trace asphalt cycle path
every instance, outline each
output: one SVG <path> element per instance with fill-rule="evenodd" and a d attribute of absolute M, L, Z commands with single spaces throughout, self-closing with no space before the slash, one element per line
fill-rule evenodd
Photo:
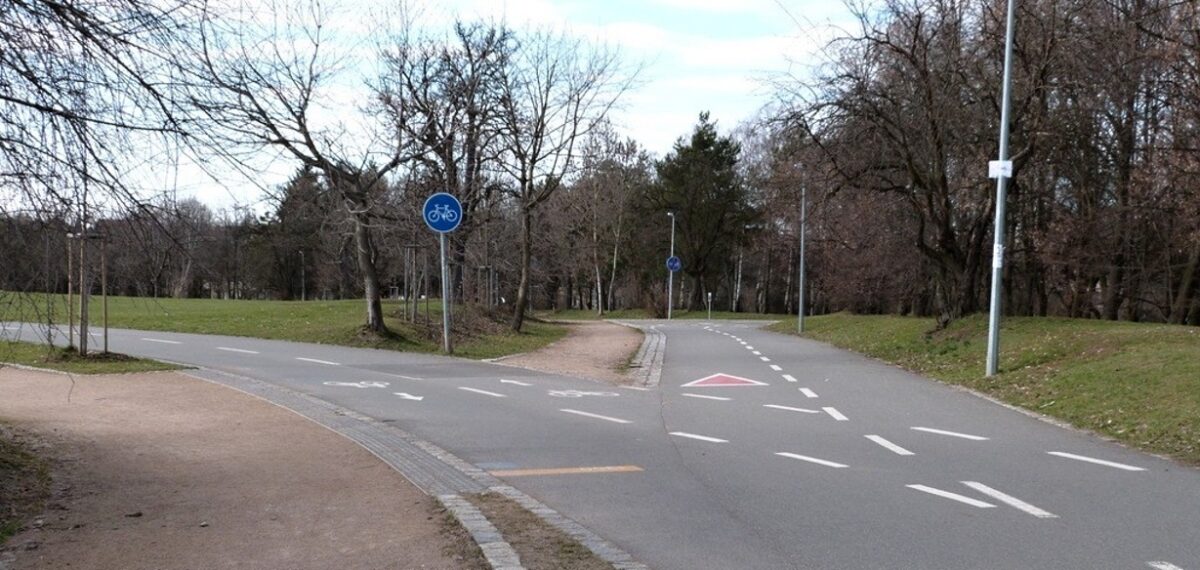
<path fill-rule="evenodd" d="M 206 367 L 282 385 L 398 426 L 488 471 L 586 526 L 654 568 L 1119 568 L 1200 569 L 1200 471 L 1059 427 L 976 396 L 819 343 L 762 331 L 758 322 L 655 321 L 668 340 L 661 383 L 653 390 L 637 390 L 499 365 L 445 357 L 233 337 L 112 330 L 109 344 L 117 351 Z"/>

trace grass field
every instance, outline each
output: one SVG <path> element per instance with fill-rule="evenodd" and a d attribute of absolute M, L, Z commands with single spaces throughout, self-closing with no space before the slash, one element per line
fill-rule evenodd
<path fill-rule="evenodd" d="M 987 327 L 986 315 L 977 315 L 957 321 L 945 330 L 930 334 L 934 320 L 902 317 L 836 314 L 806 319 L 806 336 L 886 361 L 939 380 L 972 388 L 1007 402 L 1090 429 L 1151 452 L 1169 455 L 1200 466 L 1200 328 L 1167 325 L 1050 318 L 1007 317 L 1002 324 L 1000 375 L 984 379 Z M 794 334 L 795 318 L 772 325 L 775 331 Z"/>
<path fill-rule="evenodd" d="M 139 359 L 112 353 L 107 355 L 93 354 L 87 358 L 81 358 L 76 351 L 27 342 L 0 341 L 0 363 L 10 363 L 49 369 L 78 374 L 104 374 L 176 370 L 182 367 L 151 360 Z"/>
<path fill-rule="evenodd" d="M 316 301 L 277 301 L 109 297 L 109 325 L 115 328 L 239 336 L 418 352 L 438 352 L 440 348 L 441 317 L 440 302 L 431 301 L 428 327 L 425 323 L 425 306 L 421 305 L 419 322 L 415 325 L 397 317 L 404 303 L 392 301 L 384 302 L 385 322 L 395 334 L 385 338 L 360 333 L 365 319 L 365 302 L 360 300 Z M 522 333 L 513 333 L 503 324 L 487 318 L 465 307 L 460 315 L 455 315 L 455 355 L 473 358 L 490 358 L 534 350 L 562 337 L 567 332 L 563 326 L 527 320 Z M 46 296 L 41 294 L 23 295 L 9 293 L 0 295 L 0 320 L 44 321 Z M 56 322 L 66 323 L 66 296 L 53 296 L 51 302 Z M 100 298 L 95 296 L 91 305 L 92 327 L 100 326 Z"/>
<path fill-rule="evenodd" d="M 597 320 L 601 318 L 606 319 L 647 319 L 654 318 L 649 311 L 642 309 L 625 309 L 605 312 L 603 316 L 598 316 L 594 310 L 569 309 L 557 311 L 540 311 L 535 314 L 540 318 L 551 320 Z M 772 314 L 763 314 L 746 312 L 714 311 L 712 313 L 712 320 L 774 320 L 787 319 L 788 315 Z M 677 310 L 672 313 L 672 318 L 696 320 L 703 320 L 708 318 L 708 311 L 691 311 Z"/>

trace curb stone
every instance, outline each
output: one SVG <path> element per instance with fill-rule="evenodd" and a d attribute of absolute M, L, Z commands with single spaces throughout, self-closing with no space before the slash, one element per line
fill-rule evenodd
<path fill-rule="evenodd" d="M 644 333 L 643 341 L 630 365 L 630 375 L 634 380 L 635 385 L 650 388 L 656 387 L 660 382 L 666 347 L 666 335 L 657 329 L 657 325 L 643 325 L 617 320 L 609 320 L 608 322 L 640 330 Z"/>
<path fill-rule="evenodd" d="M 203 368 L 180 372 L 189 376 L 235 389 L 291 411 L 357 443 L 390 466 L 428 495 L 432 495 L 466 528 L 483 552 L 492 570 L 523 570 L 518 555 L 480 511 L 462 497 L 461 493 L 481 493 L 487 490 L 494 490 L 513 500 L 545 522 L 575 539 L 617 570 L 649 570 L 646 565 L 636 562 L 630 555 L 580 524 L 435 444 L 418 438 L 401 429 L 309 395 L 267 382 L 213 369 Z"/>

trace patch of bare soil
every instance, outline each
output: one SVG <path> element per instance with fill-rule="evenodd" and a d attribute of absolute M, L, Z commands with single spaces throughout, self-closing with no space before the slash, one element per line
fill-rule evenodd
<path fill-rule="evenodd" d="M 0 422 L 0 546 L 10 536 L 20 529 L 22 521 L 41 510 L 49 493 L 49 469 L 46 463 L 36 454 L 38 445 L 30 435 L 18 431 Z"/>
<path fill-rule="evenodd" d="M 630 360 L 642 343 L 643 334 L 635 329 L 607 322 L 582 321 L 569 323 L 570 331 L 566 337 L 534 352 L 516 355 L 502 359 L 501 363 L 545 372 L 592 379 L 618 384 L 628 384 L 630 379 L 625 370 Z"/>
<path fill-rule="evenodd" d="M 605 562 L 576 540 L 545 522 L 510 499 L 498 493 L 484 493 L 466 497 L 500 530 L 504 538 L 516 551 L 524 567 L 530 570 L 612 570 L 612 565 Z"/>
<path fill-rule="evenodd" d="M 175 373 L 75 377 L 73 390 L 70 376 L 0 368 L 0 416 L 36 434 L 51 447 L 51 496 L 44 513 L 31 519 L 0 551 L 0 568 L 192 569 L 196 568 L 381 569 L 479 569 L 487 566 L 469 538 L 435 503 L 374 456 L 340 436 L 283 409 L 244 394 Z"/>

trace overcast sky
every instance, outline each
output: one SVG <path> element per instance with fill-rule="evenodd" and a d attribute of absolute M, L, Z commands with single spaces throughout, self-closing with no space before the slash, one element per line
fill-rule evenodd
<path fill-rule="evenodd" d="M 774 74 L 789 72 L 803 76 L 819 59 L 818 50 L 848 18 L 848 10 L 841 2 L 826 0 L 424 0 L 419 25 L 434 27 L 444 26 L 456 17 L 467 20 L 479 18 L 501 20 L 518 29 L 528 25 L 553 28 L 618 47 L 629 65 L 643 65 L 639 87 L 627 95 L 613 119 L 619 127 L 658 157 L 666 153 L 677 138 L 688 134 L 701 111 L 709 111 L 724 132 L 755 115 L 771 98 L 765 79 Z M 231 176 L 216 184 L 185 165 L 181 170 L 178 183 L 179 195 L 193 195 L 214 208 L 225 208 L 237 203 L 253 206 L 262 191 Z M 265 182 L 270 185 L 280 183 L 295 166 L 282 160 L 269 167 Z M 340 14 L 362 13 L 351 8 Z"/>

